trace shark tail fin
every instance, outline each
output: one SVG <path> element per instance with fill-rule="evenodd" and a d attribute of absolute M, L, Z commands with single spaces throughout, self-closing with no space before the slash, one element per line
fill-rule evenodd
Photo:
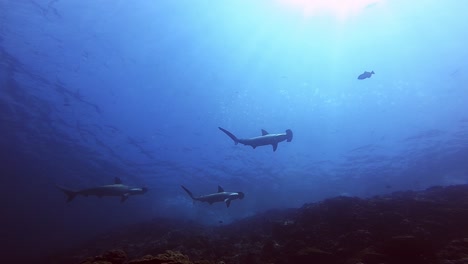
<path fill-rule="evenodd" d="M 293 138 L 293 133 L 291 129 L 287 129 L 286 132 L 286 136 L 287 142 L 291 142 Z"/>
<path fill-rule="evenodd" d="M 193 195 L 192 192 L 182 185 L 181 186 L 194 201 L 195 199 Z"/>
<path fill-rule="evenodd" d="M 75 198 L 78 193 L 78 192 L 70 190 L 64 187 L 57 185 L 55 186 L 67 195 L 67 202 L 70 202 Z"/>
<path fill-rule="evenodd" d="M 220 127 L 217 127 L 232 139 L 236 145 L 240 142 L 239 141 L 237 137 L 230 132 Z"/>

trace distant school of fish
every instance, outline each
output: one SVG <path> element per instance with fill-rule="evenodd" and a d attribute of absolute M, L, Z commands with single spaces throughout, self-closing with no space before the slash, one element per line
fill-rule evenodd
<path fill-rule="evenodd" d="M 133 187 L 122 184 L 122 182 L 119 177 L 116 177 L 113 184 L 89 188 L 75 191 L 65 187 L 57 185 L 56 187 L 62 191 L 67 197 L 67 202 L 71 202 L 76 196 L 81 195 L 86 197 L 91 196 L 96 196 L 100 198 L 106 196 L 113 196 L 120 197 L 122 203 L 128 199 L 132 195 L 138 195 L 145 194 L 149 189 L 145 187 Z M 218 127 L 218 129 L 225 133 L 230 138 L 234 141 L 235 145 L 239 143 L 250 146 L 254 149 L 257 147 L 271 145 L 274 152 L 278 149 L 278 143 L 285 141 L 290 143 L 293 138 L 293 133 L 291 129 L 287 129 L 285 133 L 271 134 L 262 128 L 261 132 L 261 136 L 246 138 L 238 138 L 228 130 Z M 245 194 L 242 192 L 227 192 L 220 186 L 218 186 L 218 192 L 199 196 L 194 196 L 191 191 L 182 185 L 180 186 L 189 196 L 194 202 L 197 201 L 210 203 L 210 205 L 217 202 L 224 202 L 226 207 L 230 207 L 231 201 L 238 199 L 240 200 L 244 198 Z M 356 78 L 359 80 L 363 80 L 371 77 L 374 73 L 374 71 L 365 71 Z"/>

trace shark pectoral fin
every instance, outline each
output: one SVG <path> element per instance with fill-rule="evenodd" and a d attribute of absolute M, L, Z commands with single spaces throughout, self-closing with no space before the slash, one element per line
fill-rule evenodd
<path fill-rule="evenodd" d="M 261 128 L 262 136 L 268 135 L 269 134 L 266 130 L 262 129 Z"/>
<path fill-rule="evenodd" d="M 251 145 L 254 150 L 256 147 L 255 145 Z"/>
<path fill-rule="evenodd" d="M 225 202 L 227 207 L 229 208 L 230 207 L 231 199 L 228 198 L 223 201 Z"/>
<path fill-rule="evenodd" d="M 273 145 L 272 143 L 273 149 L 273 151 L 277 151 L 276 150 L 278 146 L 278 143 L 274 143 Z"/>
<path fill-rule="evenodd" d="M 129 199 L 127 198 L 131 195 L 128 193 L 126 193 L 122 195 L 121 199 L 121 203 L 122 203 L 127 199 Z"/>

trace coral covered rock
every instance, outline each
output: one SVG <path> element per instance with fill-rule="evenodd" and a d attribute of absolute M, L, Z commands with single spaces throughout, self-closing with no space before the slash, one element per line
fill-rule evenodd
<path fill-rule="evenodd" d="M 88 259 L 83 262 L 80 263 L 82 264 L 123 264 L 127 258 L 127 256 L 125 252 L 121 250 L 109 250 L 103 254 L 98 256 L 88 258 Z"/>
<path fill-rule="evenodd" d="M 165 253 L 161 254 L 159 254 L 156 256 L 147 255 L 139 259 L 136 259 L 129 262 L 129 264 L 192 264 L 194 263 L 189 260 L 188 256 L 184 255 L 181 252 L 168 250 Z"/>
<path fill-rule="evenodd" d="M 312 247 L 308 247 L 306 248 L 300 249 L 297 253 L 293 255 L 293 258 L 296 263 L 330 263 L 328 264 L 336 263 L 336 259 L 332 253 L 324 251 L 320 249 Z"/>
<path fill-rule="evenodd" d="M 436 187 L 420 192 L 411 191 L 397 192 L 391 194 L 364 199 L 352 197 L 341 197 L 331 198 L 321 202 L 306 204 L 302 207 L 282 210 L 272 210 L 225 225 L 214 227 L 208 227 L 189 221 L 174 219 L 160 219 L 119 230 L 93 242 L 97 247 L 90 249 L 87 242 L 82 251 L 68 253 L 45 262 L 46 264 L 77 263 L 77 259 L 116 247 L 124 249 L 132 261 L 126 263 L 123 251 L 109 251 L 100 256 L 90 258 L 82 263 L 91 264 L 153 263 L 182 264 L 218 264 L 224 261 L 229 264 L 266 263 L 301 263 L 354 264 L 358 263 L 373 264 L 385 263 L 390 264 L 404 263 L 419 264 L 468 264 L 468 185 L 462 186 Z M 155 256 L 155 255 L 168 249 L 174 250 Z M 192 260 L 187 257 L 179 252 L 187 254 Z"/>

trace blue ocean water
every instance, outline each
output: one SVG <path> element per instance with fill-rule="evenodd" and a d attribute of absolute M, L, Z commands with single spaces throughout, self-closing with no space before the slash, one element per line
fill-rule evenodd
<path fill-rule="evenodd" d="M 468 96 L 467 3 L 456 0 L 415 2 L 396 0 L 347 0 L 169 1 L 120 1 L 0 0 L 0 130 L 2 205 L 1 227 L 4 247 L 11 256 L 48 254 L 58 248 L 70 246 L 105 230 L 158 217 L 184 218 L 210 225 L 230 222 L 273 208 L 298 207 L 305 203 L 339 195 L 365 197 L 401 190 L 419 190 L 435 185 L 463 184 L 468 182 Z M 69 204 L 56 184 L 76 190 L 113 183 L 116 176 L 126 185 L 148 187 L 148 194 L 130 197 L 123 203 L 116 197 L 77 197 Z M 222 126 L 240 138 L 260 137 L 262 128 L 275 134 L 290 129 L 295 133 L 292 142 L 280 142 L 275 152 L 271 146 L 251 147 L 235 143 L 217 128 Z M 215 193 L 219 184 L 227 191 L 245 192 L 244 200 L 234 200 L 228 209 L 224 203 L 194 203 L 179 185 L 184 185 L 196 195 Z M 370 79 L 357 80 L 364 71 L 375 71 Z"/>

